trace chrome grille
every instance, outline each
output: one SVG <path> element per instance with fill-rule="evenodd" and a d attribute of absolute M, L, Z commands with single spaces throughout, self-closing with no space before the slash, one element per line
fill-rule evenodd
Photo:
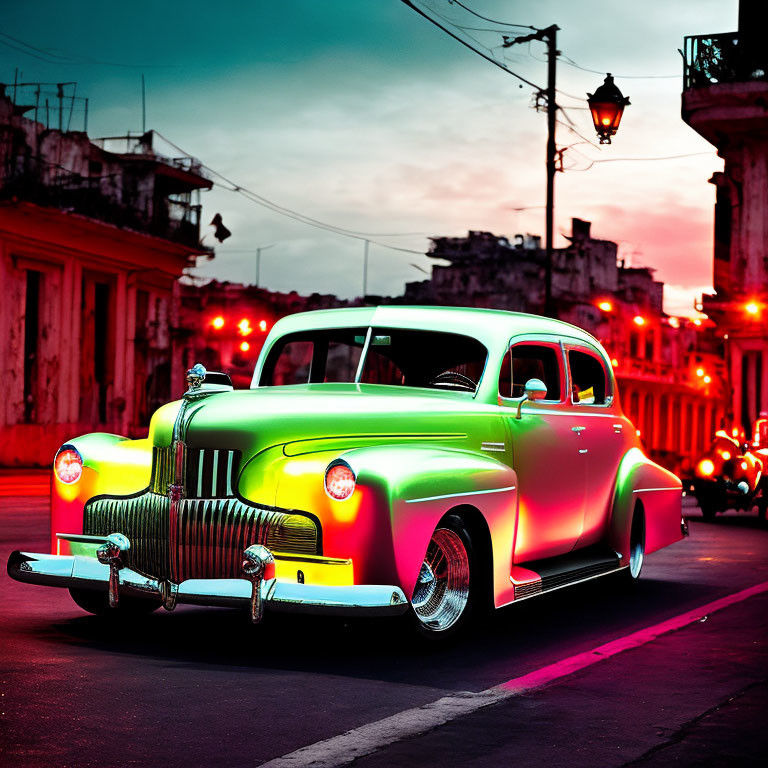
<path fill-rule="evenodd" d="M 229 498 L 235 496 L 236 476 L 239 466 L 240 452 L 235 450 L 186 448 L 186 464 L 184 470 L 184 482 L 187 496 L 206 499 Z M 153 448 L 152 474 L 150 482 L 150 489 L 153 493 L 166 495 L 169 485 L 175 483 L 175 450 L 173 446 Z"/>
<path fill-rule="evenodd" d="M 149 576 L 171 580 L 176 583 L 193 578 L 236 578 L 241 576 L 242 551 L 252 544 L 263 544 L 274 551 L 314 555 L 321 554 L 320 533 L 314 519 L 300 513 L 244 503 L 237 499 L 182 499 L 173 507 L 168 497 L 149 492 L 135 497 L 97 497 L 85 505 L 84 532 L 93 535 L 124 534 L 131 542 L 128 558 L 128 567 Z"/>

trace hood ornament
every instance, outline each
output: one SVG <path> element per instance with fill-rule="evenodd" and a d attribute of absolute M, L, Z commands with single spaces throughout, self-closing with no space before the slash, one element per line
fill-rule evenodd
<path fill-rule="evenodd" d="M 200 389 L 206 376 L 207 372 L 206 368 L 201 363 L 196 363 L 192 368 L 187 371 L 186 376 L 186 380 L 189 386 L 188 393 L 196 392 Z"/>

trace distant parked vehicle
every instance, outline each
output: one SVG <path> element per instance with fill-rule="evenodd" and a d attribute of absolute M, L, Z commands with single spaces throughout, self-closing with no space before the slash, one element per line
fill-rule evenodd
<path fill-rule="evenodd" d="M 765 473 L 768 462 L 768 451 L 759 444 L 740 443 L 738 439 L 729 435 L 723 430 L 718 430 L 709 448 L 696 464 L 693 485 L 694 493 L 705 519 L 712 520 L 720 512 L 733 509 L 750 511 L 756 504 L 761 518 L 765 520 L 768 507 L 768 477 Z M 760 428 L 755 434 L 760 434 Z"/>

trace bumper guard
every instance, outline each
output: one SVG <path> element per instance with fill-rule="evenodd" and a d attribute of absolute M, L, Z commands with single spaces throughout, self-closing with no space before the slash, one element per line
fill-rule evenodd
<path fill-rule="evenodd" d="M 15 551 L 10 556 L 7 567 L 8 575 L 19 582 L 49 586 L 109 592 L 112 605 L 118 605 L 119 595 L 155 600 L 171 611 L 177 603 L 208 606 L 237 607 L 250 609 L 253 622 L 258 624 L 263 610 L 344 616 L 389 616 L 405 613 L 409 603 L 400 587 L 383 585 L 356 585 L 334 586 L 296 583 L 271 577 L 275 570 L 269 568 L 271 554 L 266 547 L 258 547 L 258 553 L 246 549 L 243 578 L 227 579 L 189 579 L 177 585 L 145 576 L 108 559 L 106 551 L 100 559 L 77 555 L 54 555 Z M 254 553 L 264 565 L 254 567 Z M 98 537 L 102 541 L 109 542 L 111 537 Z"/>

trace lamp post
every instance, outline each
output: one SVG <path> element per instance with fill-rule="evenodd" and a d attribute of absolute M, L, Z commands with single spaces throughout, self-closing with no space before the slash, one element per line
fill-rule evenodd
<path fill-rule="evenodd" d="M 616 85 L 611 74 L 607 73 L 604 83 L 597 88 L 594 94 L 587 93 L 589 108 L 591 112 L 594 125 L 601 144 L 611 144 L 611 137 L 617 132 L 625 106 L 630 104 L 629 98 L 624 96 Z"/>

